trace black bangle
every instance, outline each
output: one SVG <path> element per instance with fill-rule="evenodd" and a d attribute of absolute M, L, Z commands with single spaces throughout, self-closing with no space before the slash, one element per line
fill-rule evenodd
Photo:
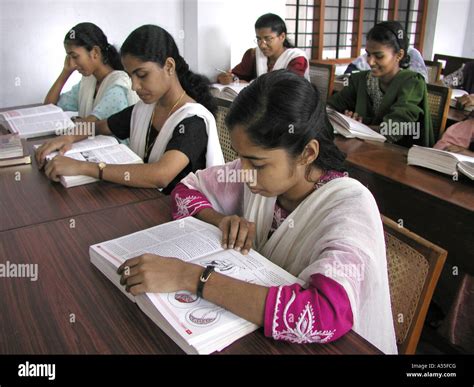
<path fill-rule="evenodd" d="M 205 283 L 208 281 L 211 275 L 214 271 L 215 267 L 211 265 L 208 265 L 203 271 L 199 279 L 199 280 L 196 293 L 197 297 L 202 298 L 203 296 L 203 291 Z"/>

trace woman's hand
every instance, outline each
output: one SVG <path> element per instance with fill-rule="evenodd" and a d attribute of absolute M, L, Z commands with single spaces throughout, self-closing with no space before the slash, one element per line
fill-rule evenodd
<path fill-rule="evenodd" d="M 48 178 L 56 182 L 59 182 L 61 176 L 70 176 L 81 175 L 82 168 L 84 164 L 87 164 L 87 162 L 77 160 L 64 156 L 58 155 L 48 162 L 45 167 L 45 173 Z"/>
<path fill-rule="evenodd" d="M 344 116 L 345 115 L 356 120 L 360 122 L 362 122 L 363 118 L 362 117 L 358 115 L 358 113 L 347 110 L 345 110 L 344 112 Z"/>
<path fill-rule="evenodd" d="M 470 151 L 467 149 L 457 145 L 451 144 L 450 144 L 443 150 L 450 152 L 461 154 L 473 157 L 474 156 L 474 152 Z"/>
<path fill-rule="evenodd" d="M 256 232 L 255 222 L 250 222 L 243 218 L 236 215 L 223 217 L 217 226 L 222 232 L 222 247 L 226 249 L 229 248 L 239 251 L 243 254 L 247 254 L 252 247 Z"/>
<path fill-rule="evenodd" d="M 57 151 L 62 156 L 66 151 L 70 150 L 75 138 L 71 136 L 59 136 L 44 143 L 38 148 L 36 149 L 35 154 L 36 160 L 40 170 L 45 164 L 46 158 L 50 153 Z"/>
<path fill-rule="evenodd" d="M 224 85 L 227 85 L 233 82 L 234 80 L 234 76 L 231 72 L 231 71 L 226 72 L 228 73 L 220 73 L 217 78 L 218 82 Z"/>
<path fill-rule="evenodd" d="M 70 56 L 71 55 L 66 55 L 64 63 L 63 72 L 64 73 L 69 75 L 73 73 L 77 68 L 77 66 L 74 61 Z"/>
<path fill-rule="evenodd" d="M 134 295 L 147 292 L 158 293 L 167 293 L 182 290 L 186 290 L 195 293 L 203 267 L 185 262 L 176 258 L 164 257 L 152 254 L 143 254 L 143 255 L 129 259 L 120 266 L 117 271 L 121 276 L 120 283 L 125 286 L 127 291 Z"/>
<path fill-rule="evenodd" d="M 458 104 L 463 108 L 469 107 L 470 106 L 474 106 L 474 94 L 469 94 L 471 95 L 464 95 L 458 98 L 457 99 Z"/>

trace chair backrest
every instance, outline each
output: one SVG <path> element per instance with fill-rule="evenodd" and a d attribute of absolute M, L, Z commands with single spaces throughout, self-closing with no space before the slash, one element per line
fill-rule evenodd
<path fill-rule="evenodd" d="M 335 70 L 335 64 L 311 63 L 310 66 L 309 71 L 311 83 L 315 85 L 318 89 L 321 95 L 322 100 L 325 102 L 332 94 L 334 84 Z"/>
<path fill-rule="evenodd" d="M 432 83 L 434 84 L 438 82 L 439 82 L 441 74 L 442 67 L 442 63 L 441 62 L 425 60 L 425 65 L 427 69 L 428 77 L 428 83 Z"/>
<path fill-rule="evenodd" d="M 444 66 L 442 66 L 442 75 L 448 75 L 461 68 L 463 64 L 474 60 L 473 58 L 469 58 L 452 56 L 440 54 L 434 54 L 434 61 L 444 62 Z"/>
<path fill-rule="evenodd" d="M 392 220 L 382 216 L 385 235 L 389 284 L 393 318 L 399 354 L 414 354 L 421 334 L 430 302 L 447 256 L 447 251 L 413 233 Z"/>
<path fill-rule="evenodd" d="M 224 157 L 225 163 L 235 160 L 237 157 L 237 153 L 231 148 L 231 144 L 230 135 L 229 131 L 225 124 L 225 119 L 228 112 L 232 103 L 231 101 L 219 98 L 216 98 L 218 109 L 217 108 L 216 121 L 218 135 L 220 143 Z"/>
<path fill-rule="evenodd" d="M 446 124 L 450 105 L 451 93 L 451 89 L 444 86 L 431 84 L 427 84 L 428 99 L 428 103 L 433 126 L 434 136 L 436 141 L 441 137 L 444 132 L 446 128 Z"/>

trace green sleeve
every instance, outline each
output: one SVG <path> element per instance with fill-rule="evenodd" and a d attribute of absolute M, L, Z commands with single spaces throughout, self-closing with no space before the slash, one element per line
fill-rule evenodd
<path fill-rule="evenodd" d="M 384 117 L 383 121 L 387 122 L 390 119 L 397 122 L 409 122 L 418 121 L 420 117 L 424 112 L 422 107 L 422 103 L 425 96 L 425 89 L 426 87 L 424 82 L 418 78 L 413 78 L 405 82 L 403 86 L 399 88 L 397 98 L 391 106 L 388 113 Z"/>
<path fill-rule="evenodd" d="M 345 87 L 340 91 L 331 96 L 328 100 L 327 104 L 332 107 L 339 112 L 343 113 L 345 110 L 354 111 L 356 107 L 357 89 L 356 83 L 355 83 L 352 75 L 349 79 L 349 85 Z"/>
<path fill-rule="evenodd" d="M 418 129 L 413 129 L 413 133 L 408 135 L 417 137 L 415 130 L 419 130 L 418 135 L 420 137 L 424 136 L 423 132 L 425 129 L 423 104 L 426 93 L 426 86 L 424 80 L 417 77 L 408 80 L 399 88 L 397 96 L 395 100 L 390 106 L 389 111 L 383 116 L 383 121 L 388 124 L 392 122 L 404 123 L 410 125 L 414 125 L 419 121 Z M 392 141 L 397 142 L 402 139 L 403 134 L 394 134 L 388 136 Z"/>

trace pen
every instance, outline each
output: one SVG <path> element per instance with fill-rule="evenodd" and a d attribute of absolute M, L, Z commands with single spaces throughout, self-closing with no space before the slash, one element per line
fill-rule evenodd
<path fill-rule="evenodd" d="M 227 74 L 228 74 L 228 71 L 227 71 L 217 68 L 214 69 L 222 73 Z"/>

